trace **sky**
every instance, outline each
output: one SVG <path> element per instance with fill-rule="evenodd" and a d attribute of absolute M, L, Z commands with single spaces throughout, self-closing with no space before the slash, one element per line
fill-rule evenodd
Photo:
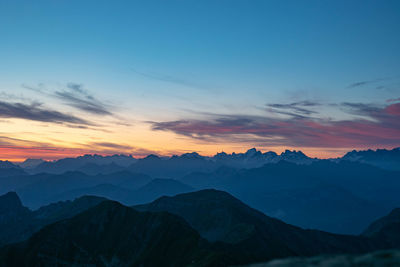
<path fill-rule="evenodd" d="M 281 152 L 286 149 L 301 150 L 309 156 L 324 158 L 342 156 L 347 150 L 400 147 L 400 1 L 378 0 L 348 1 L 231 0 L 89 1 L 59 0 L 39 1 L 0 0 L 0 159 L 18 161 L 28 158 L 54 159 L 94 153 L 106 155 L 118 153 L 142 157 L 149 154 L 170 155 L 195 151 L 203 155 L 212 155 L 218 152 L 242 152 L 252 147 L 265 151 Z"/>

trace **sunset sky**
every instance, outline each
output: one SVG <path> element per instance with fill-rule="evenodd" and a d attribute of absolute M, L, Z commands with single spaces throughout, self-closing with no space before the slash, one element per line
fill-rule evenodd
<path fill-rule="evenodd" d="M 380 148 L 394 148 L 400 145 L 400 1 L 377 0 L 373 1 L 296 1 L 217 0 L 143 1 L 80 1 L 62 0 L 36 1 L 0 0 L 0 159 L 18 161 L 28 158 L 54 159 L 91 153 L 106 154 L 122 153 L 141 157 L 151 153 L 169 155 L 195 151 L 203 155 L 210 155 L 220 152 L 242 152 L 252 147 L 265 151 L 301 150 L 308 155 L 323 158 L 340 156 L 351 149 Z"/>

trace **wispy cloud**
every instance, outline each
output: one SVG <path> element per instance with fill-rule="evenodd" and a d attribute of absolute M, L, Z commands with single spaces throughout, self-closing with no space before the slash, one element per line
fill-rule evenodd
<path fill-rule="evenodd" d="M 113 115 L 112 109 L 111 105 L 105 103 L 97 98 L 87 90 L 86 90 L 82 84 L 76 83 L 68 83 L 64 89 L 58 90 L 49 90 L 42 84 L 36 87 L 27 85 L 21 85 L 25 88 L 40 93 L 49 97 L 57 98 L 65 104 L 69 106 L 85 112 L 90 113 L 96 115 Z"/>
<path fill-rule="evenodd" d="M 89 121 L 75 116 L 71 114 L 64 113 L 44 107 L 42 103 L 36 102 L 32 102 L 28 104 L 22 103 L 12 103 L 8 102 L 0 101 L 0 117 L 5 118 L 15 118 L 31 120 L 36 121 L 56 123 L 65 123 L 87 125 L 92 125 Z"/>
<path fill-rule="evenodd" d="M 400 145 L 400 103 L 377 108 L 371 105 L 356 103 L 346 103 L 341 105 L 350 108 L 352 112 L 365 116 L 369 119 L 336 120 L 306 117 L 292 117 L 284 119 L 257 116 L 235 115 L 218 115 L 212 116 L 207 120 L 183 120 L 160 122 L 150 122 L 153 130 L 162 131 L 169 131 L 205 142 L 216 142 L 220 141 L 231 142 L 256 143 L 271 146 L 344 148 L 384 145 L 396 146 Z"/>
<path fill-rule="evenodd" d="M 269 112 L 287 115 L 296 117 L 300 116 L 302 117 L 305 115 L 317 114 L 318 112 L 314 110 L 310 109 L 312 108 L 320 105 L 320 103 L 314 101 L 310 101 L 306 100 L 307 101 L 302 101 L 289 103 L 285 104 L 279 103 L 271 103 L 266 105 L 268 109 L 267 109 Z"/>
<path fill-rule="evenodd" d="M 386 102 L 390 103 L 391 102 L 400 102 L 400 98 L 394 98 L 386 100 Z"/>
<path fill-rule="evenodd" d="M 355 82 L 347 86 L 347 88 L 351 88 L 360 87 L 368 85 L 373 84 L 380 82 L 385 81 L 391 78 L 377 78 L 379 79 L 369 80 Z M 378 86 L 377 89 L 381 89 L 385 87 L 382 86 Z"/>
<path fill-rule="evenodd" d="M 57 146 L 50 142 L 39 142 L 26 139 L 14 138 L 5 136 L 0 132 L 0 158 L 18 160 L 18 161 L 23 160 L 28 157 L 35 158 L 41 158 L 49 160 L 57 159 L 67 157 L 74 157 L 86 154 L 99 154 L 103 155 L 124 154 L 131 154 L 138 157 L 143 157 L 152 154 L 159 154 L 158 151 L 150 150 L 138 147 L 122 144 L 110 142 L 102 142 L 76 143 L 73 147 Z"/>
<path fill-rule="evenodd" d="M 102 102 L 97 99 L 87 91 L 85 90 L 81 84 L 69 83 L 67 86 L 67 90 L 57 91 L 54 92 L 54 95 L 68 105 L 69 105 L 83 111 L 98 115 L 113 115 L 108 105 Z"/>

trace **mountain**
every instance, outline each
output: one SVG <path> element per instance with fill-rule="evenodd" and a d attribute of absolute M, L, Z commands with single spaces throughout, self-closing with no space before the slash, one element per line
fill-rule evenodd
<path fill-rule="evenodd" d="M 23 169 L 17 168 L 0 168 L 0 178 L 7 177 L 19 176 L 23 175 L 27 175 L 27 174 Z"/>
<path fill-rule="evenodd" d="M 75 190 L 93 187 L 103 184 L 109 184 L 131 190 L 135 190 L 143 186 L 152 180 L 148 175 L 133 173 L 126 171 L 120 171 L 115 173 L 105 174 L 101 174 L 93 176 L 78 172 L 67 172 L 59 175 L 43 173 L 34 175 L 29 175 L 13 177 L 5 177 L 0 180 L 0 193 L 4 193 L 10 191 L 16 191 L 26 205 L 31 208 L 35 209 L 55 201 L 65 200 L 68 193 Z M 72 199 L 78 195 L 72 194 Z"/>
<path fill-rule="evenodd" d="M 397 173 L 389 172 L 366 164 L 346 162 L 335 163 L 328 161 L 320 161 L 309 164 L 297 164 L 284 161 L 279 161 L 278 163 L 266 164 L 259 168 L 237 170 L 225 167 L 211 173 L 197 172 L 184 176 L 181 180 L 182 182 L 199 189 L 213 188 L 229 192 L 252 207 L 292 224 L 307 228 L 314 228 L 330 232 L 350 234 L 358 234 L 372 221 L 384 214 L 399 203 L 400 199 L 398 192 L 400 188 L 400 181 Z"/>
<path fill-rule="evenodd" d="M 85 166 L 89 166 L 86 164 L 107 165 L 113 164 L 122 167 L 126 167 L 128 166 L 137 160 L 131 156 L 121 155 L 104 156 L 93 154 L 95 155 L 87 155 L 81 156 L 74 158 L 66 158 L 54 161 L 47 161 L 42 163 L 38 165 L 34 168 L 29 171 L 34 174 L 40 173 L 44 173 L 61 174 L 68 171 L 72 171 L 85 170 Z"/>
<path fill-rule="evenodd" d="M 203 157 L 198 154 L 194 152 L 192 153 L 183 154 L 180 156 L 173 156 L 169 158 L 161 158 L 155 155 L 150 155 L 142 159 L 137 160 L 137 162 L 131 165 L 128 169 L 134 172 L 144 173 L 151 176 L 155 178 L 165 178 L 176 179 L 190 173 L 194 171 L 198 171 L 202 170 L 206 171 L 210 171 L 214 170 L 217 166 L 215 162 L 211 161 L 205 157 Z"/>
<path fill-rule="evenodd" d="M 18 168 L 18 166 L 9 161 L 1 161 L 0 159 L 0 169 Z"/>
<path fill-rule="evenodd" d="M 268 163 L 275 163 L 284 160 L 298 164 L 309 164 L 315 160 L 308 157 L 300 151 L 291 151 L 287 150 L 279 155 L 274 152 L 269 152 L 263 153 L 253 148 L 244 153 L 237 153 L 227 154 L 223 152 L 211 157 L 202 156 L 195 152 L 163 158 L 155 155 L 150 155 L 141 159 L 136 159 L 131 156 L 119 155 L 108 156 L 94 155 L 86 155 L 73 158 L 66 158 L 54 161 L 46 161 L 29 159 L 19 165 L 32 174 L 44 173 L 61 174 L 66 172 L 77 171 L 82 172 L 89 175 L 104 174 L 125 170 L 126 169 L 133 172 L 144 173 L 155 178 L 167 178 L 176 179 L 195 171 L 200 171 L 211 172 L 222 166 L 229 166 L 237 169 L 246 168 L 256 168 Z"/>
<path fill-rule="evenodd" d="M 385 242 L 390 244 L 391 247 L 395 247 L 400 248 L 400 208 L 395 208 L 397 209 L 392 210 L 389 214 L 373 222 L 362 234 L 362 235 Z"/>
<path fill-rule="evenodd" d="M 368 149 L 370 150 L 358 151 L 354 150 L 345 154 L 340 160 L 354 161 L 363 163 L 367 163 L 372 165 L 386 169 L 392 170 L 396 170 L 400 171 L 400 147 L 391 150 L 381 149 L 374 150 Z"/>
<path fill-rule="evenodd" d="M 207 242 L 203 241 L 197 232 L 179 217 L 166 213 L 155 213 L 139 212 L 112 201 L 106 201 L 72 218 L 48 226 L 32 236 L 28 241 L 21 244 L 4 248 L 0 254 L 0 260 L 4 266 L 51 266 L 61 264 L 67 266 L 183 266 L 211 266 L 208 261 L 212 261 L 216 254 L 207 248 Z"/>
<path fill-rule="evenodd" d="M 236 153 L 228 154 L 224 152 L 218 153 L 211 159 L 216 162 L 220 166 L 226 166 L 238 169 L 241 168 L 254 168 L 259 167 L 267 163 L 275 163 L 280 160 L 279 156 L 274 152 L 270 152 L 262 153 L 253 148 L 243 153 Z"/>
<path fill-rule="evenodd" d="M 93 186 L 74 189 L 67 191 L 61 193 L 52 197 L 53 198 L 48 201 L 53 202 L 70 200 L 81 197 L 87 195 L 94 196 L 103 197 L 108 199 L 117 201 L 123 204 L 130 205 L 137 202 L 131 202 L 130 199 L 135 197 L 134 191 L 118 186 L 110 184 L 100 184 Z"/>
<path fill-rule="evenodd" d="M 30 212 L 30 210 L 23 206 L 18 196 L 15 192 L 10 192 L 6 194 L 1 196 L 0 197 L 0 223 L 1 225 L 8 224 L 12 224 L 16 223 L 21 220 L 24 220 Z"/>
<path fill-rule="evenodd" d="M 253 209 L 226 192 L 214 190 L 202 190 L 195 192 L 182 194 L 172 197 L 162 197 L 151 203 L 137 206 L 132 208 L 142 211 L 158 212 L 163 211 L 177 215 L 183 218 L 206 239 L 211 242 L 221 242 L 230 244 L 237 250 L 253 259 L 260 261 L 275 258 L 299 255 L 308 256 L 324 253 L 363 252 L 378 248 L 378 245 L 363 237 L 343 235 L 337 235 L 314 230 L 304 230 L 267 216 L 258 211 Z"/>
<path fill-rule="evenodd" d="M 293 151 L 287 150 L 286 150 L 280 154 L 280 160 L 284 160 L 285 161 L 294 163 L 299 164 L 309 164 L 313 162 L 314 160 L 305 155 L 303 152 L 294 150 Z"/>
<path fill-rule="evenodd" d="M 117 185 L 107 183 L 103 184 L 99 184 L 94 186 L 78 188 L 66 191 L 54 196 L 47 201 L 54 202 L 64 200 L 69 200 L 86 195 L 98 196 L 117 201 L 125 205 L 130 205 L 146 203 L 154 200 L 162 196 L 171 196 L 180 193 L 193 191 L 194 189 L 178 181 L 170 179 L 155 179 L 142 186 L 134 190 Z"/>
<path fill-rule="evenodd" d="M 277 258 L 299 256 L 310 256 L 335 253 L 362 253 L 390 247 L 389 243 L 378 239 L 361 236 L 338 235 L 315 230 L 306 230 L 267 216 L 251 208 L 228 193 L 216 190 L 202 190 L 170 197 L 162 197 L 150 203 L 129 208 L 113 201 L 108 201 L 100 198 L 84 197 L 73 201 L 55 203 L 28 214 L 29 218 L 25 220 L 25 228 L 19 227 L 0 228 L 0 233 L 25 233 L 25 236 L 17 236 L 5 243 L 24 241 L 17 244 L 11 244 L 0 249 L 0 266 L 51 266 L 55 265 L 76 266 L 221 266 L 240 265 L 265 261 Z M 0 199 L 5 199 L 4 203 L 14 203 L 12 207 L 22 206 L 15 193 L 10 193 Z"/>
<path fill-rule="evenodd" d="M 266 164 L 276 163 L 282 160 L 298 164 L 309 164 L 316 160 L 310 158 L 300 151 L 293 151 L 287 150 L 283 152 L 279 155 L 271 151 L 263 153 L 255 149 L 257 148 L 252 148 L 244 153 L 236 153 L 228 154 L 223 152 L 221 153 L 217 153 L 214 157 L 210 158 L 220 166 L 227 166 L 232 167 L 237 169 L 246 168 L 257 168 L 262 166 Z"/>
<path fill-rule="evenodd" d="M 80 167 L 75 170 L 89 175 L 108 174 L 109 174 L 117 172 L 121 172 L 125 170 L 125 168 L 116 164 L 113 161 L 112 163 L 103 165 L 98 164 L 94 163 L 87 163 Z"/>
<path fill-rule="evenodd" d="M 44 226 L 63 219 L 69 218 L 105 200 L 104 198 L 92 197 L 86 196 L 72 201 L 60 202 L 43 207 L 35 211 L 32 211 L 22 205 L 21 201 L 15 192 L 10 192 L 0 197 L 0 246 L 10 243 L 21 241 L 29 238 L 32 234 L 40 229 Z"/>
<path fill-rule="evenodd" d="M 26 237 L 29 230 L 23 226 L 31 219 L 31 211 L 22 205 L 20 200 L 15 192 L 10 192 L 0 197 L 0 246 L 14 240 L 14 236 L 19 236 Z"/>
<path fill-rule="evenodd" d="M 1 161 L 0 159 L 0 178 L 3 177 L 8 177 L 13 176 L 24 175 L 26 174 L 23 169 L 22 169 L 18 166 L 14 164 L 9 161 Z"/>
<path fill-rule="evenodd" d="M 172 196 L 177 194 L 189 192 L 194 191 L 193 188 L 179 181 L 171 179 L 154 179 L 152 181 L 135 191 L 133 193 L 129 201 L 130 205 L 149 202 L 154 200 L 162 196 Z"/>
<path fill-rule="evenodd" d="M 31 158 L 27 159 L 23 162 L 19 163 L 18 166 L 25 169 L 30 169 L 34 168 L 42 163 L 46 162 L 42 159 L 29 159 Z"/>

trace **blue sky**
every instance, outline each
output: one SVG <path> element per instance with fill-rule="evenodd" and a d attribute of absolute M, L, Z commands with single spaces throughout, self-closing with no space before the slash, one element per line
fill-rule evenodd
<path fill-rule="evenodd" d="M 68 84 L 77 84 L 101 102 L 113 108 L 116 120 L 135 125 L 142 131 L 154 131 L 147 122 L 168 122 L 180 120 L 214 120 L 209 116 L 275 116 L 268 105 L 312 101 L 318 103 L 318 119 L 348 120 L 356 118 L 357 112 L 347 112 L 341 104 L 345 102 L 373 105 L 382 109 L 389 105 L 387 100 L 399 98 L 400 87 L 400 1 L 225 1 L 221 0 L 207 1 L 11 1 L 0 0 L 0 97 L 9 103 L 23 103 L 39 102 L 46 107 L 78 116 L 82 110 L 73 110 L 62 100 L 51 96 L 51 92 L 68 90 Z M 169 128 L 158 131 L 174 133 L 176 137 L 188 139 L 187 145 L 177 145 L 176 151 L 181 151 L 183 146 L 197 150 L 203 142 Z M 242 148 L 260 143 L 246 141 L 233 144 L 229 137 L 231 147 Z M 98 117 L 93 118 L 112 128 L 115 121 Z M 3 116 L 9 129 L 13 116 Z M 134 141 L 141 144 L 152 143 L 151 139 Z M 262 142 L 265 148 L 274 148 L 273 144 Z M 290 144 L 290 147 L 304 147 L 304 144 Z M 46 94 L 28 88 L 41 88 Z M 204 149 L 209 154 L 217 148 Z M 398 144 L 396 140 L 390 142 L 390 147 Z M 135 126 L 126 129 L 135 133 Z M 366 142 L 364 146 L 379 144 Z M 14 139 L 21 139 L 21 133 Z M 371 120 L 377 119 L 368 115 Z"/>

